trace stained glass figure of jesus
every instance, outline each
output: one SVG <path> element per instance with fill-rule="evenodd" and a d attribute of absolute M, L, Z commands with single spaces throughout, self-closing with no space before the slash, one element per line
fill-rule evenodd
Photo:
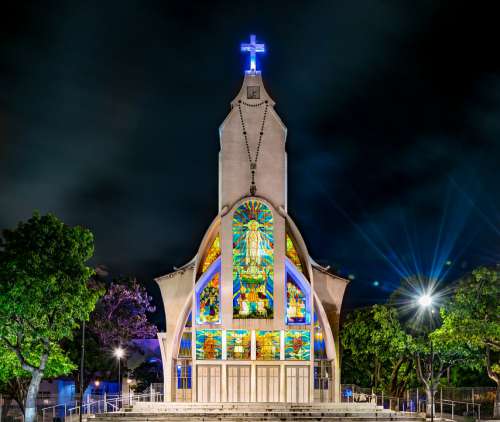
<path fill-rule="evenodd" d="M 235 211 L 233 219 L 233 316 L 240 319 L 257 318 L 272 318 L 273 312 L 273 286 L 274 264 L 273 220 L 271 210 L 263 203 L 256 200 L 249 200 L 243 204 Z"/>

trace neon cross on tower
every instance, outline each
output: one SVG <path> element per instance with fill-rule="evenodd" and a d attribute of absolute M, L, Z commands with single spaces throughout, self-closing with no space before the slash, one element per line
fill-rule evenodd
<path fill-rule="evenodd" d="M 256 36 L 252 34 L 250 37 L 250 43 L 241 43 L 241 52 L 250 52 L 250 67 L 249 72 L 256 72 L 256 53 L 265 53 L 265 44 L 256 44 Z"/>

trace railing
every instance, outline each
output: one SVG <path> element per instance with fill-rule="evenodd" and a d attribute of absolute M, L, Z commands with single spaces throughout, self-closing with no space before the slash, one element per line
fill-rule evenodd
<path fill-rule="evenodd" d="M 80 411 L 84 415 L 92 415 L 106 413 L 118 412 L 127 407 L 133 406 L 133 402 L 154 402 L 163 401 L 163 394 L 160 392 L 155 392 L 153 388 L 152 391 L 141 394 L 126 394 L 119 396 L 108 396 L 105 394 L 99 399 L 90 399 L 82 405 L 76 403 L 72 408 L 64 404 L 55 406 L 51 406 L 43 409 L 39 412 L 38 422 L 51 422 L 60 418 L 61 421 L 74 422 L 78 421 L 80 416 Z"/>
<path fill-rule="evenodd" d="M 369 388 L 364 388 L 353 385 L 341 385 L 341 401 L 349 403 L 373 403 L 386 409 L 390 409 L 401 412 L 425 414 L 427 410 L 430 410 L 430 404 L 428 409 L 426 397 L 425 391 L 417 389 L 412 391 L 406 391 L 402 397 L 393 397 L 382 394 L 376 394 Z M 455 420 L 457 416 L 461 413 L 467 416 L 471 416 L 477 420 L 481 420 L 481 403 L 470 401 L 442 399 L 442 392 L 440 397 L 434 400 L 434 409 L 433 413 L 436 418 Z"/>

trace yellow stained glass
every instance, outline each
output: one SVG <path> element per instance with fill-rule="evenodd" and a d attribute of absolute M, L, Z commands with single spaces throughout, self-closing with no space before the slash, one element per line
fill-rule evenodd
<path fill-rule="evenodd" d="M 214 261 L 221 255 L 220 236 L 218 233 L 217 235 L 213 241 L 204 260 L 202 264 L 201 271 L 203 273 L 207 270 Z"/>
<path fill-rule="evenodd" d="M 256 330 L 256 360 L 280 360 L 280 331 L 268 331 Z"/>
<path fill-rule="evenodd" d="M 302 265 L 296 249 L 294 244 L 290 236 L 287 233 L 286 238 L 286 255 L 292 262 L 297 268 L 300 272 L 303 272 Z"/>

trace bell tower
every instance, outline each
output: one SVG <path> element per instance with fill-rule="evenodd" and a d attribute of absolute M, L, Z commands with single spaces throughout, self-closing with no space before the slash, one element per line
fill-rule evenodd
<path fill-rule="evenodd" d="M 265 49 L 264 44 L 257 44 L 253 34 L 249 44 L 242 44 L 241 50 L 250 53 L 250 69 L 246 70 L 242 86 L 237 96 L 231 103 L 231 110 L 219 129 L 221 149 L 219 155 L 219 211 L 226 206 L 230 208 L 239 200 L 247 196 L 256 196 L 266 199 L 277 208 L 281 206 L 286 210 L 287 202 L 287 187 L 285 143 L 287 130 L 274 109 L 275 104 L 266 91 L 262 79 L 261 71 L 257 70 L 256 53 L 263 53 Z"/>

